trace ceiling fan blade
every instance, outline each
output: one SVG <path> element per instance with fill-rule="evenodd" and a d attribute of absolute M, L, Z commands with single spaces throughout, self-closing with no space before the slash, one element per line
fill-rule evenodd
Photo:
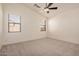
<path fill-rule="evenodd" d="M 46 9 L 48 5 L 47 4 L 46 2 L 46 7 L 45 7 Z"/>
<path fill-rule="evenodd" d="M 48 8 L 54 3 L 49 3 L 47 7 Z"/>
<path fill-rule="evenodd" d="M 36 6 L 36 7 L 41 8 L 39 5 L 35 4 L 33 5 Z"/>
<path fill-rule="evenodd" d="M 57 7 L 48 8 L 51 10 L 54 9 L 58 9 L 58 7 Z"/>

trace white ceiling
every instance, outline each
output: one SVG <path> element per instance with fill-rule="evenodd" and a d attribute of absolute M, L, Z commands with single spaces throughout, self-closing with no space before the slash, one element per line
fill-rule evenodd
<path fill-rule="evenodd" d="M 23 4 L 25 5 L 34 11 L 40 14 L 41 15 L 42 15 L 49 18 L 54 17 L 60 14 L 61 13 L 66 12 L 64 11 L 72 10 L 78 8 L 79 8 L 79 3 L 55 3 L 50 7 L 58 7 L 58 9 L 56 10 L 50 10 L 50 13 L 48 14 L 45 12 L 41 12 L 41 9 L 42 8 L 44 7 L 45 7 L 45 3 L 37 3 L 40 7 L 41 6 L 41 8 L 40 8 L 36 8 L 38 7 L 34 6 L 35 3 L 25 3 L 27 4 Z"/>

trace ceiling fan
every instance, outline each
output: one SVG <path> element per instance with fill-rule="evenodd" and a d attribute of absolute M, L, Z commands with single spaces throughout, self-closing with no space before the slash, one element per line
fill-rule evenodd
<path fill-rule="evenodd" d="M 49 10 L 57 10 L 59 8 L 57 7 L 50 7 L 54 4 L 52 3 L 46 3 L 45 7 L 43 8 L 45 12 L 46 11 L 48 14 L 49 12 Z M 34 6 L 38 7 L 36 8 L 41 8 L 38 4 L 34 4 Z"/>

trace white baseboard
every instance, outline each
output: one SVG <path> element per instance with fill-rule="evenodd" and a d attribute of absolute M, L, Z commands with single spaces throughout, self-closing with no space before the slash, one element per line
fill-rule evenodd
<path fill-rule="evenodd" d="M 78 44 L 79 46 L 79 43 L 74 42 L 65 40 L 53 38 L 54 37 L 48 37 L 49 39 L 53 39 L 66 42 L 73 44 Z"/>
<path fill-rule="evenodd" d="M 42 37 L 44 38 L 40 38 L 32 39 L 28 40 L 20 41 L 9 43 L 3 44 L 3 46 L 6 45 L 14 44 L 23 42 L 30 41 L 41 39 L 44 39 L 48 37 Z"/>

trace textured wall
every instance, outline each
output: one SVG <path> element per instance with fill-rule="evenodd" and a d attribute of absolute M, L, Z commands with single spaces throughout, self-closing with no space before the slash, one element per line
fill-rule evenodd
<path fill-rule="evenodd" d="M 0 49 L 2 45 L 2 36 L 3 38 L 2 33 L 3 33 L 2 28 L 3 30 L 2 26 L 3 27 L 2 23 L 3 25 L 3 18 L 2 20 L 3 15 L 2 17 L 3 14 L 2 9 L 2 4 L 0 4 Z"/>
<path fill-rule="evenodd" d="M 31 40 L 38 39 L 46 37 L 46 33 L 44 32 L 40 32 L 40 23 L 41 23 L 43 19 L 46 19 L 44 17 L 36 13 L 29 9 L 27 8 L 29 7 L 24 6 L 21 4 L 4 4 L 4 31 L 5 33 L 4 38 L 5 36 L 4 40 L 4 44 L 10 44 L 18 42 L 26 41 Z M 17 33 L 8 33 L 8 14 L 11 14 L 21 16 L 21 32 Z"/>
<path fill-rule="evenodd" d="M 79 5 L 73 6 L 75 5 L 70 5 L 69 7 L 68 5 L 64 7 L 66 9 L 62 11 L 63 12 L 53 18 L 49 19 L 48 22 L 48 37 L 57 39 L 66 41 L 79 44 Z"/>

